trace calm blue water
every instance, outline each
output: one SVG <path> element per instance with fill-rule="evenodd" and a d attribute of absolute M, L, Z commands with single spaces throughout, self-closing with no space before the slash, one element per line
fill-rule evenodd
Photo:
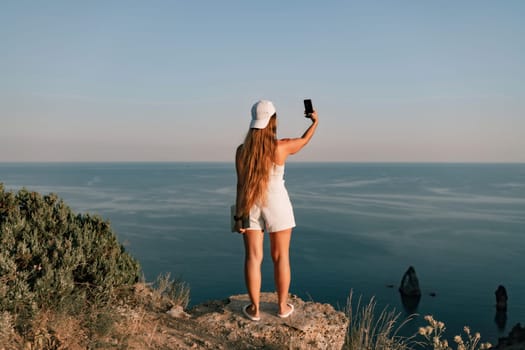
<path fill-rule="evenodd" d="M 447 324 L 449 340 L 467 324 L 482 334 L 482 339 L 494 341 L 518 322 L 525 322 L 525 164 L 404 164 L 288 163 L 286 170 L 287 186 L 294 206 L 298 225 L 292 237 L 292 292 L 302 297 L 343 307 L 351 289 L 366 300 L 375 295 L 380 308 L 389 305 L 405 313 L 397 291 L 402 274 L 411 264 L 415 267 L 424 294 L 417 309 L 418 314 L 432 314 Z M 190 283 L 192 304 L 245 292 L 242 272 L 243 252 L 241 235 L 229 232 L 229 207 L 235 197 L 235 176 L 233 164 L 219 163 L 118 163 L 14 164 L 0 163 L 0 181 L 9 189 L 26 188 L 44 193 L 56 192 L 76 211 L 95 213 L 109 219 L 120 240 L 141 263 L 147 280 L 153 280 L 159 273 L 170 272 Z M 506 325 L 500 329 L 495 322 L 494 292 L 499 284 L 506 286 L 509 296 L 509 308 Z M 263 265 L 263 290 L 273 290 L 272 267 L 266 238 L 267 257 Z"/>

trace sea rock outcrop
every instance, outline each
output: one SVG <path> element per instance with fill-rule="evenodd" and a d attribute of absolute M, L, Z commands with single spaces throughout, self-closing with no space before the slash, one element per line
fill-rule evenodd
<path fill-rule="evenodd" d="M 496 300 L 496 309 L 499 311 L 506 311 L 507 309 L 507 302 L 508 298 L 506 290 L 504 286 L 501 285 L 500 284 L 495 292 Z"/>
<path fill-rule="evenodd" d="M 242 312 L 242 307 L 250 303 L 248 295 L 236 295 L 222 301 L 214 301 L 198 305 L 188 311 L 192 320 L 204 327 L 209 335 L 227 341 L 229 348 L 242 349 L 341 349 L 344 344 L 348 326 L 348 319 L 343 312 L 337 311 L 330 305 L 304 301 L 296 296 L 291 296 L 289 300 L 295 307 L 295 311 L 289 318 L 283 319 L 277 317 L 277 297 L 275 293 L 261 293 L 261 320 L 256 322 L 247 319 Z"/>
<path fill-rule="evenodd" d="M 521 323 L 517 323 L 512 329 L 507 337 L 500 337 L 497 346 L 490 348 L 496 350 L 525 350 L 525 327 L 521 327 Z"/>
<path fill-rule="evenodd" d="M 400 293 L 404 296 L 411 297 L 417 297 L 421 296 L 421 291 L 419 285 L 419 283 L 414 267 L 410 266 L 405 273 L 402 278 L 399 289 Z"/>
<path fill-rule="evenodd" d="M 405 310 L 408 314 L 416 313 L 421 297 L 421 291 L 419 286 L 419 282 L 414 268 L 411 265 L 404 274 L 401 281 L 399 289 L 400 294 L 402 303 Z"/>

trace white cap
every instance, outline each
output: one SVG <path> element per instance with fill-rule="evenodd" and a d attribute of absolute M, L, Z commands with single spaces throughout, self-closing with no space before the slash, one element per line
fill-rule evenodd
<path fill-rule="evenodd" d="M 252 106 L 251 112 L 252 116 L 252 120 L 250 124 L 250 128 L 262 129 L 266 128 L 271 117 L 276 113 L 276 109 L 271 101 L 264 100 L 260 100 Z"/>

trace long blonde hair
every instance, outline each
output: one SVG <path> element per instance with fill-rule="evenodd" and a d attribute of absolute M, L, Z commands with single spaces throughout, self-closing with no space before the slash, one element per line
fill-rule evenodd
<path fill-rule="evenodd" d="M 270 119 L 268 125 L 263 129 L 250 129 L 247 134 L 244 143 L 240 148 L 239 171 L 239 175 L 241 179 L 241 193 L 238 211 L 244 216 L 248 216 L 251 207 L 257 202 L 264 203 L 266 200 L 266 192 L 269 180 L 269 174 L 274 162 L 275 152 L 277 144 L 276 139 L 276 132 L 277 126 L 276 113 Z"/>

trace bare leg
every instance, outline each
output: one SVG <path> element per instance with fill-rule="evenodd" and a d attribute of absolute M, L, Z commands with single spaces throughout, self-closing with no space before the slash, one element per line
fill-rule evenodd
<path fill-rule="evenodd" d="M 289 250 L 292 230 L 291 228 L 286 230 L 270 233 L 271 245 L 271 254 L 274 265 L 274 276 L 276 288 L 278 296 L 279 310 L 279 314 L 284 314 L 290 311 L 290 306 L 287 305 L 289 289 L 291 278 L 289 255 Z"/>
<path fill-rule="evenodd" d="M 263 241 L 264 235 L 263 231 L 257 230 L 248 230 L 243 234 L 244 238 L 245 252 L 245 263 L 244 267 L 245 277 L 245 282 L 252 305 L 247 310 L 248 313 L 255 317 L 259 317 L 260 290 L 261 288 L 261 266 L 263 258 Z"/>

